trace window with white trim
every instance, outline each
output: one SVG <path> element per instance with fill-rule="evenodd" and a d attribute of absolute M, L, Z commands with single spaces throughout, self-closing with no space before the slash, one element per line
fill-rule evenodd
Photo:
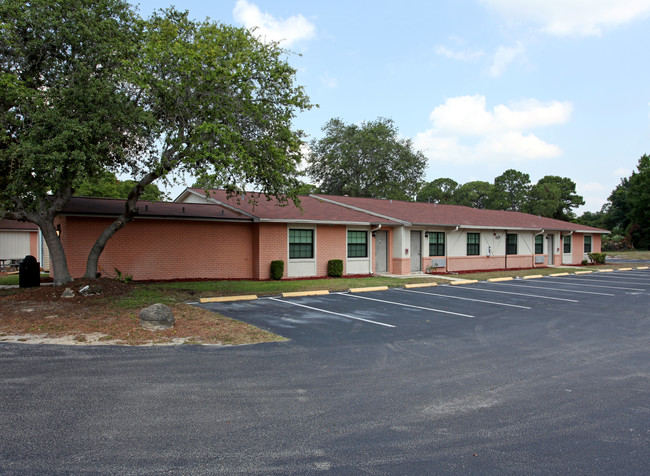
<path fill-rule="evenodd" d="M 592 251 L 592 236 L 587 235 L 585 236 L 584 237 L 584 252 L 587 253 L 591 253 Z"/>
<path fill-rule="evenodd" d="M 314 257 L 314 229 L 289 229 L 289 259 L 310 259 Z"/>
<path fill-rule="evenodd" d="M 347 240 L 348 258 L 368 258 L 368 231 L 362 231 L 348 230 L 347 235 Z"/>

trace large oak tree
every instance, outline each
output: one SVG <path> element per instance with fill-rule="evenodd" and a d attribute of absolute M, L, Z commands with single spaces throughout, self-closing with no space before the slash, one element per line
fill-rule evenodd
<path fill-rule="evenodd" d="M 165 180 L 174 172 L 188 172 L 206 183 L 236 191 L 246 184 L 256 186 L 260 192 L 287 200 L 295 196 L 303 133 L 290 129 L 295 112 L 312 107 L 302 88 L 295 84 L 295 69 L 288 64 L 286 52 L 274 43 L 263 43 L 249 31 L 217 23 L 191 21 L 187 14 L 171 9 L 158 12 L 146 21 L 138 17 L 127 3 L 120 0 L 93 2 L 89 0 L 34 0 L 27 9 L 21 0 L 6 0 L 0 4 L 0 87 L 0 110 L 2 124 L 0 140 L 0 175 L 4 185 L 0 193 L 0 216 L 34 222 L 41 228 L 51 253 L 55 284 L 71 281 L 62 247 L 54 228 L 54 219 L 73 193 L 74 183 L 99 176 L 104 171 L 131 174 L 135 181 L 121 215 L 101 234 L 88 256 L 86 277 L 96 277 L 99 257 L 110 237 L 138 214 L 137 202 L 147 186 L 156 180 Z"/>
<path fill-rule="evenodd" d="M 411 140 L 399 137 L 397 128 L 391 119 L 380 118 L 375 121 L 364 122 L 360 125 L 346 124 L 341 119 L 332 119 L 323 127 L 324 137 L 311 142 L 311 152 L 309 156 L 307 172 L 317 183 L 322 193 L 360 197 L 412 200 L 417 193 L 426 165 L 426 159 L 422 152 L 415 150 Z"/>

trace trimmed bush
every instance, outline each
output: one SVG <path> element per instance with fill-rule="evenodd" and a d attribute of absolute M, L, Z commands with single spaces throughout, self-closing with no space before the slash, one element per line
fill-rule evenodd
<path fill-rule="evenodd" d="M 280 260 L 273 260 L 275 261 L 271 261 L 271 278 L 275 280 L 279 280 L 283 278 L 284 272 L 284 261 Z"/>
<path fill-rule="evenodd" d="M 343 273 L 343 260 L 339 259 L 328 260 L 327 272 L 329 277 L 342 277 Z"/>
<path fill-rule="evenodd" d="M 591 262 L 598 264 L 605 264 L 606 260 L 606 253 L 589 253 L 588 256 Z"/>

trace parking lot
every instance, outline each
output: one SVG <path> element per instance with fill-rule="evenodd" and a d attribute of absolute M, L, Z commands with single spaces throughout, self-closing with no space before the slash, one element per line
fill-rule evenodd
<path fill-rule="evenodd" d="M 0 343 L 0 400 L 4 412 L 0 424 L 0 466 L 3 474 L 355 474 L 646 474 L 650 463 L 650 271 L 636 270 L 496 282 L 287 298 L 276 296 L 254 300 L 201 305 L 285 336 L 289 341 L 245 346 L 94 347 L 38 346 Z"/>
<path fill-rule="evenodd" d="M 561 316 L 575 324 L 595 310 L 639 305 L 639 311 L 645 310 L 650 282 L 650 270 L 634 270 L 561 275 L 542 278 L 457 285 L 443 285 L 409 289 L 397 288 L 376 292 L 346 292 L 300 297 L 265 297 L 258 300 L 201 304 L 205 308 L 264 328 L 302 344 L 328 345 L 333 342 L 368 341 L 393 341 L 415 336 L 435 335 L 447 332 L 457 332 L 464 327 L 489 324 L 525 322 L 526 320 Z"/>

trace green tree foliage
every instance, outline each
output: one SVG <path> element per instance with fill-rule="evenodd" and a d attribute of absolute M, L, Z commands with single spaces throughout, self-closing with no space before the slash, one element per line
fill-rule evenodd
<path fill-rule="evenodd" d="M 644 154 L 638 161 L 637 171 L 633 172 L 629 180 L 629 191 L 628 198 L 630 209 L 628 214 L 630 221 L 631 232 L 633 236 L 633 243 L 635 247 L 645 249 L 650 249 L 650 156 Z"/>
<path fill-rule="evenodd" d="M 439 178 L 423 185 L 418 192 L 417 195 L 416 201 L 428 203 L 439 203 L 448 204 L 453 203 L 454 194 L 458 187 L 458 183 L 452 179 L 448 178 Z"/>
<path fill-rule="evenodd" d="M 133 180 L 119 181 L 114 173 L 107 171 L 103 171 L 94 177 L 78 182 L 74 185 L 74 195 L 79 196 L 126 199 L 137 182 Z M 143 192 L 139 199 L 150 201 L 161 201 L 167 198 L 164 193 L 160 190 L 156 184 L 152 183 L 145 187 Z"/>
<path fill-rule="evenodd" d="M 397 128 L 391 119 L 380 118 L 375 121 L 347 125 L 339 119 L 332 119 L 322 128 L 326 135 L 322 138 L 311 142 L 311 152 L 308 159 L 307 173 L 317 182 L 322 193 L 363 197 L 412 200 L 416 194 L 426 166 L 426 160 L 422 152 L 414 150 L 411 140 L 399 138 Z"/>
<path fill-rule="evenodd" d="M 484 181 L 471 181 L 459 186 L 455 191 L 453 195 L 453 204 L 466 206 L 474 208 L 483 209 L 488 208 L 494 189 L 494 186 L 488 182 Z"/>
<path fill-rule="evenodd" d="M 33 0 L 28 4 L 20 0 L 3 0 L 0 5 L 0 162 L 4 184 L 0 192 L 0 216 L 33 222 L 39 226 L 50 251 L 55 283 L 62 284 L 71 280 L 63 250 L 54 227 L 54 218 L 72 194 L 72 184 L 77 178 L 92 176 L 107 168 L 133 160 L 147 146 L 148 116 L 136 103 L 131 85 L 138 52 L 140 26 L 128 3 L 118 0 L 92 2 L 88 0 Z"/>
<path fill-rule="evenodd" d="M 118 0 L 95 2 L 88 0 L 33 0 L 28 9 L 22 0 L 4 0 L 0 5 L 0 135 L 0 173 L 6 186 L 0 191 L 0 216 L 31 221 L 40 226 L 50 250 L 56 285 L 71 281 L 63 251 L 54 228 L 54 218 L 73 193 L 73 184 L 99 178 L 105 169 L 117 173 L 127 172 L 137 180 L 127 197 L 123 213 L 101 234 L 88 256 L 86 277 L 96 277 L 98 258 L 111 236 L 137 215 L 137 202 L 149 184 L 176 171 L 201 177 L 212 186 L 220 185 L 234 192 L 247 184 L 256 186 L 260 192 L 289 200 L 295 196 L 303 133 L 290 130 L 295 112 L 312 107 L 302 88 L 294 84 L 295 70 L 287 63 L 286 52 L 276 44 L 264 44 L 247 30 L 210 22 L 195 22 L 173 9 L 157 12 L 148 20 L 139 19 L 128 3 Z"/>
<path fill-rule="evenodd" d="M 524 211 L 530 213 L 552 218 L 563 220 L 571 220 L 576 217 L 572 209 L 585 204 L 583 197 L 576 194 L 576 184 L 570 178 L 555 176 L 545 176 L 531 187 Z"/>
<path fill-rule="evenodd" d="M 513 169 L 508 169 L 501 175 L 495 178 L 494 183 L 494 188 L 491 195 L 488 208 L 503 210 L 518 211 L 522 211 L 526 206 L 530 192 L 531 186 L 529 175 Z"/>

